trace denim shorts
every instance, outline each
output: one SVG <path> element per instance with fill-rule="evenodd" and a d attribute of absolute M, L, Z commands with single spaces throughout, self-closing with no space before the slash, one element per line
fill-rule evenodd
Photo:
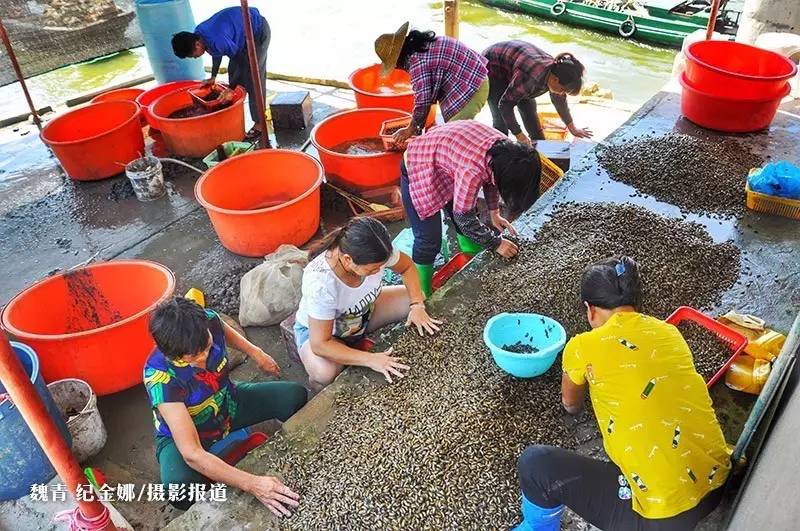
<path fill-rule="evenodd" d="M 299 353 L 304 344 L 310 339 L 310 333 L 309 328 L 297 322 L 295 322 L 293 326 L 296 347 Z M 338 339 L 347 345 L 352 347 L 360 342 L 365 337 L 364 333 L 359 335 L 345 338 L 336 338 Z M 369 323 L 367 320 L 364 327 L 366 329 Z"/>

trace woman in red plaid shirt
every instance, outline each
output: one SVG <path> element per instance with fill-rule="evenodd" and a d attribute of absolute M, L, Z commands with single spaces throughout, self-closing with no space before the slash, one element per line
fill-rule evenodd
<path fill-rule="evenodd" d="M 513 235 L 517 234 L 511 223 L 500 214 L 499 204 L 502 197 L 509 215 L 515 216 L 527 210 L 539 196 L 541 165 L 538 153 L 534 148 L 512 141 L 492 127 L 473 120 L 461 120 L 439 126 L 410 141 L 401 168 L 401 193 L 406 215 L 414 235 L 412 257 L 420 275 L 420 283 L 426 296 L 430 295 L 434 260 L 441 247 L 442 227 L 440 210 L 444 210 L 455 226 L 461 251 L 474 253 L 483 248 L 488 248 L 508 259 L 519 253 L 517 245 L 500 234 L 507 229 Z M 481 222 L 477 211 L 478 194 L 482 189 L 489 212 L 490 227 Z"/>
<path fill-rule="evenodd" d="M 561 53 L 554 58 L 531 43 L 519 40 L 512 40 L 491 45 L 482 54 L 488 60 L 489 80 L 489 105 L 493 118 L 494 127 L 505 134 L 509 131 L 522 143 L 530 144 L 532 140 L 544 139 L 536 108 L 535 98 L 547 92 L 556 110 L 568 129 L 577 138 L 592 137 L 592 132 L 588 129 L 578 128 L 574 123 L 568 107 L 566 96 L 579 94 L 582 86 L 584 67 L 571 53 Z M 525 135 L 516 119 L 514 111 L 515 106 L 518 110 L 529 136 Z"/>
<path fill-rule="evenodd" d="M 375 50 L 382 62 L 382 75 L 386 76 L 396 68 L 407 71 L 410 75 L 415 99 L 411 125 L 394 134 L 395 141 L 401 144 L 414 135 L 422 131 L 431 106 L 437 102 L 446 122 L 474 118 L 485 104 L 489 93 L 488 71 L 485 58 L 459 41 L 446 36 L 437 36 L 431 31 L 422 32 L 414 30 L 409 32 L 409 23 L 405 22 L 394 34 L 382 34 L 375 42 Z"/>

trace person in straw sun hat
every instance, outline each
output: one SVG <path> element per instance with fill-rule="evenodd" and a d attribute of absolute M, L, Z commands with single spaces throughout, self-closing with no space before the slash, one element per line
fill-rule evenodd
<path fill-rule="evenodd" d="M 431 106 L 437 102 L 446 122 L 474 118 L 487 101 L 489 91 L 487 61 L 482 55 L 457 40 L 444 36 L 437 36 L 431 31 L 409 30 L 409 22 L 404 22 L 396 32 L 380 35 L 375 42 L 375 51 L 382 63 L 382 75 L 387 76 L 395 67 L 410 73 L 415 100 L 411 124 L 394 135 L 395 142 L 401 146 L 412 136 L 422 131 Z"/>

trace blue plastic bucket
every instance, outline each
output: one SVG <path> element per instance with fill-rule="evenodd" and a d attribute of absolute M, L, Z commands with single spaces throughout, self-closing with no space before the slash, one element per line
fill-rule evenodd
<path fill-rule="evenodd" d="M 6 396 L 0 402 L 0 479 L 0 501 L 16 499 L 29 494 L 32 485 L 49 482 L 56 474 L 46 455 L 43 451 L 18 410 Z M 21 343 L 11 342 L 13 350 L 20 360 L 48 411 L 66 440 L 71 446 L 71 438 L 65 422 L 51 396 L 40 373 L 38 357 L 31 348 Z M 5 387 L 0 383 L 0 395 L 5 393 Z"/>
<path fill-rule="evenodd" d="M 189 0 L 138 0 L 135 5 L 135 9 L 150 64 L 157 82 L 163 84 L 171 81 L 192 79 L 201 80 L 205 78 L 205 73 L 202 58 L 191 58 L 181 59 L 175 56 L 171 43 L 171 39 L 174 34 L 183 31 L 193 32 L 195 28 L 195 22 Z"/>
<path fill-rule="evenodd" d="M 485 325 L 483 337 L 485 343 L 490 350 L 497 365 L 503 370 L 516 377 L 529 378 L 543 374 L 551 367 L 566 341 L 566 332 L 561 324 L 549 317 L 531 313 L 504 313 L 493 316 Z M 518 353 L 507 351 L 503 347 L 518 343 L 528 344 L 537 349 L 535 353 Z"/>

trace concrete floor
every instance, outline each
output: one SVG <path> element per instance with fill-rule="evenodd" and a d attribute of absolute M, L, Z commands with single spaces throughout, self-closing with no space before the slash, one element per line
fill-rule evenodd
<path fill-rule="evenodd" d="M 166 197 L 150 203 L 142 203 L 131 197 L 119 198 L 116 194 L 125 180 L 121 176 L 93 183 L 76 183 L 65 178 L 57 163 L 38 138 L 38 131 L 30 123 L 0 130 L 0 247 L 3 251 L 5 275 L 0 280 L 0 305 L 27 286 L 53 272 L 71 268 L 91 260 L 111 260 L 117 258 L 139 258 L 155 260 L 169 267 L 176 274 L 178 294 L 191 287 L 202 288 L 209 279 L 258 262 L 231 254 L 221 247 L 203 209 L 194 201 L 193 188 L 196 178 L 191 172 L 175 171 Z M 105 450 L 85 465 L 101 468 L 111 484 L 132 482 L 138 486 L 159 480 L 154 452 L 150 409 L 144 389 L 137 387 L 99 399 L 99 407 L 110 435 Z M 34 503 L 25 498 L 16 502 L 0 504 L 0 529 L 56 529 L 51 520 L 54 511 L 69 507 L 71 503 Z M 337 109 L 354 106 L 351 91 L 303 84 L 268 81 L 269 91 L 309 90 L 314 101 L 314 124 Z M 573 105 L 573 113 L 581 123 L 591 126 L 601 138 L 610 133 L 629 116 L 629 110 L 603 104 Z M 287 356 L 276 327 L 247 328 L 249 338 L 272 354 L 282 367 L 284 378 L 304 383 L 305 374 L 302 368 Z M 117 505 L 119 510 L 135 527 L 142 529 L 160 528 L 179 513 L 163 504 L 135 502 Z M 279 132 L 277 139 L 280 146 L 296 149 L 306 140 L 309 130 L 289 133 Z M 234 371 L 234 379 L 251 382 L 263 378 L 257 369 L 246 362 Z M 320 398 L 298 422 L 302 422 L 325 402 Z M 325 222 L 336 223 L 337 213 L 324 213 Z M 574 153 L 584 152 L 590 145 L 575 147 Z M 486 108 L 480 118 L 485 123 L 489 118 Z"/>
<path fill-rule="evenodd" d="M 730 240 L 742 249 L 743 259 L 750 267 L 750 274 L 743 273 L 738 283 L 725 294 L 721 303 L 712 312 L 734 308 L 761 316 L 777 329 L 788 330 L 800 307 L 800 234 L 795 221 L 747 212 L 741 219 L 719 219 L 691 214 L 686 218 L 705 225 L 715 239 Z M 568 201 L 633 203 L 670 217 L 682 217 L 676 206 L 655 201 L 652 197 L 635 196 L 633 188 L 610 180 L 591 151 L 565 179 L 544 196 L 516 223 L 521 232 L 530 234 L 545 222 L 548 214 L 555 204 Z M 276 519 L 251 496 L 238 492 L 230 492 L 226 503 L 197 504 L 170 524 L 167 529 L 181 530 L 204 529 L 279 528 Z M 367 387 L 382 384 L 367 371 L 350 368 L 283 426 L 289 451 L 301 449 L 314 444 L 332 414 L 333 398 L 340 393 L 360 392 Z M 609 137 L 608 142 L 619 143 L 645 132 L 698 134 L 700 129 L 680 117 L 679 95 L 663 91 L 655 96 L 623 126 Z M 787 103 L 768 132 L 738 137 L 741 143 L 768 158 L 800 161 L 800 148 L 796 141 L 800 132 L 800 121 L 797 117 L 800 101 Z M 459 307 L 469 304 L 479 286 L 471 282 L 471 276 L 483 263 L 477 259 L 444 288 L 435 294 L 431 302 L 433 312 L 451 322 L 459 318 Z M 719 384 L 712 393 L 716 404 L 727 401 L 720 409 L 728 407 L 737 410 L 726 427 L 726 439 L 736 441 L 753 402 Z M 240 462 L 239 467 L 254 473 L 271 473 L 261 467 L 259 457 L 266 452 L 288 451 L 269 443 Z M 729 500 L 702 525 L 705 530 L 724 528 L 730 505 Z M 393 332 L 389 331 L 378 341 L 389 343 Z M 785 492 L 796 491 L 796 481 L 789 480 L 795 487 Z"/>

